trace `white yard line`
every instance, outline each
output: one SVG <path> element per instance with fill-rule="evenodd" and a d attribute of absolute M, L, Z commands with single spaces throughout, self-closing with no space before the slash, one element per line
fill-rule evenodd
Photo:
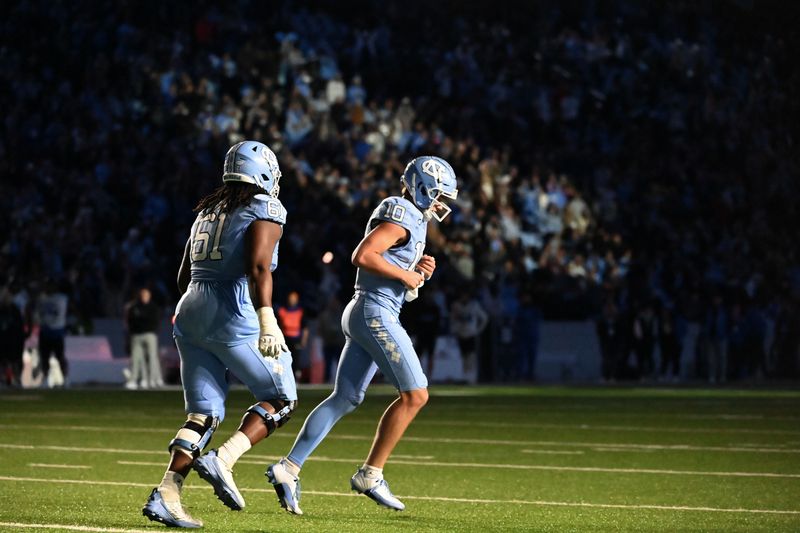
<path fill-rule="evenodd" d="M 534 500 L 461 498 L 434 496 L 418 496 L 398 495 L 398 498 L 410 500 L 437 501 L 455 503 L 508 504 L 542 506 L 578 507 L 587 508 L 608 508 L 632 510 L 654 510 L 711 512 L 765 514 L 800 515 L 800 510 L 757 509 L 678 506 L 647 504 L 620 504 Z M 0 481 L 30 482 L 106 486 L 121 486 L 135 488 L 151 488 L 153 484 L 105 481 L 52 479 L 0 476 Z M 339 492 L 303 490 L 304 494 L 308 495 L 342 497 L 358 497 L 353 492 Z M 240 488 L 245 492 L 273 493 L 273 489 L 265 488 Z M 211 489 L 206 485 L 189 485 L 184 488 L 199 489 Z M 118 530 L 110 529 L 100 531 L 115 531 L 126 532 L 135 530 Z M 86 531 L 96 531 L 92 529 Z"/>
<path fill-rule="evenodd" d="M 556 455 L 582 455 L 586 452 L 575 450 L 562 450 L 530 449 L 522 449 L 520 453 L 533 454 Z"/>
<path fill-rule="evenodd" d="M 709 451 L 729 453 L 745 452 L 750 453 L 777 453 L 796 454 L 800 453 L 800 449 L 743 447 L 725 446 L 699 446 L 679 444 L 664 445 L 654 444 L 638 444 L 591 442 L 497 440 L 479 439 L 432 438 L 404 436 L 404 441 L 415 442 L 427 442 L 464 444 L 509 445 L 522 447 L 531 446 L 565 447 L 572 448 L 615 448 L 632 450 L 661 451 L 685 451 L 692 452 L 697 451 L 704 452 Z M 55 446 L 40 446 L 0 443 L 0 448 L 17 449 L 47 449 L 51 450 L 140 454 L 163 454 L 158 451 L 127 450 L 112 448 L 86 448 Z M 355 435 L 334 435 L 327 436 L 328 439 L 357 440 L 372 440 L 372 438 Z M 273 436 L 283 436 L 294 438 L 293 433 L 283 434 L 277 433 Z"/>
<path fill-rule="evenodd" d="M 653 453 L 655 450 L 640 449 L 622 448 L 614 446 L 610 447 L 599 446 L 591 448 L 592 451 L 601 452 L 610 452 L 633 453 Z"/>
<path fill-rule="evenodd" d="M 800 431 L 792 430 L 710 427 L 696 428 L 663 426 L 640 426 L 618 425 L 588 424 L 527 423 L 498 423 L 488 422 L 482 425 L 489 427 L 509 427 L 518 428 L 522 427 L 536 429 L 559 429 L 589 431 L 612 431 L 668 433 L 672 432 L 683 433 L 698 433 L 702 434 L 711 433 L 743 434 L 778 435 L 800 435 Z M 473 422 L 449 421 L 416 421 L 415 425 L 458 426 L 473 426 Z"/>
<path fill-rule="evenodd" d="M 28 467 L 45 468 L 72 469 L 91 469 L 92 467 L 88 465 L 62 464 L 36 463 L 28 463 Z"/>
<path fill-rule="evenodd" d="M 741 445 L 735 446 L 698 446 L 678 444 L 674 445 L 647 445 L 594 442 L 527 441 L 519 440 L 431 437 L 425 437 L 403 436 L 404 441 L 435 443 L 440 443 L 530 446 L 571 446 L 590 447 L 608 445 L 616 447 L 640 447 L 652 449 L 703 451 L 779 453 L 800 454 L 800 448 L 778 448 L 762 445 L 755 447 Z M 9 429 L 79 431 L 107 432 L 120 433 L 153 433 L 166 435 L 174 433 L 175 429 L 147 427 L 143 428 L 98 426 L 74 425 L 39 425 L 17 424 L 0 424 L 0 429 Z M 334 434 L 327 437 L 329 439 L 372 441 L 375 437 L 362 435 Z M 272 438 L 295 438 L 295 434 L 290 432 L 272 434 Z M 615 426 L 603 426 L 610 429 Z"/>
<path fill-rule="evenodd" d="M 780 453 L 800 454 L 800 449 L 791 449 L 768 447 L 755 448 L 736 446 L 702 446 L 683 444 L 638 444 L 594 442 L 556 441 L 533 441 L 461 438 L 432 438 L 408 436 L 404 436 L 402 440 L 413 442 L 431 442 L 451 444 L 474 444 L 497 445 L 528 446 L 550 446 L 583 447 L 611 446 L 621 448 L 676 451 L 702 451 L 735 452 Z M 360 440 L 361 436 L 353 435 L 334 435 L 326 438 L 336 438 L 348 440 Z M 370 437 L 364 440 L 372 440 Z"/>
<path fill-rule="evenodd" d="M 0 522 L 0 528 L 29 529 L 53 529 L 86 532 L 113 533 L 153 533 L 154 530 L 130 529 L 126 528 L 81 526 L 74 525 L 60 524 L 23 523 L 23 522 Z"/>
<path fill-rule="evenodd" d="M 693 428 L 662 426 L 638 426 L 616 425 L 532 423 L 489 423 L 485 426 L 542 429 L 558 429 L 588 431 L 608 431 L 674 433 L 705 434 L 709 433 L 769 435 L 800 435 L 800 430 L 785 430 L 742 428 Z M 105 426 L 22 424 L 0 424 L 0 428 L 10 429 L 73 430 L 88 431 L 113 432 L 158 433 L 174 431 L 173 428 L 149 428 Z M 418 426 L 432 425 L 439 426 L 457 426 L 470 427 L 475 425 L 471 422 L 449 421 L 428 422 L 423 420 L 414 423 Z M 374 421 L 351 419 L 348 423 L 367 423 L 374 424 Z M 362 437 L 371 441 L 374 437 Z M 285 434 L 277 434 L 281 436 L 289 436 Z"/>
<path fill-rule="evenodd" d="M 800 474 L 785 474 L 773 472 L 731 472 L 688 470 L 676 470 L 649 468 L 612 468 L 581 466 L 527 465 L 492 463 L 463 463 L 436 461 L 413 461 L 402 459 L 393 459 L 392 464 L 418 466 L 441 466 L 451 468 L 498 468 L 514 470 L 541 470 L 559 472 L 595 472 L 621 474 L 653 474 L 691 476 L 740 477 L 760 477 L 767 478 L 800 479 Z M 338 457 L 312 456 L 307 460 L 328 463 L 358 463 L 360 459 Z M 276 455 L 251 455 L 239 461 L 244 464 L 264 464 L 264 461 L 275 461 L 281 457 Z M 63 446 L 58 450 L 79 452 L 86 451 L 98 451 L 100 448 L 71 448 Z M 25 449 L 49 449 L 49 446 L 30 446 Z M 125 453 L 135 453 L 137 450 L 119 450 Z M 143 454 L 163 453 L 144 450 Z M 129 461 L 129 464 L 145 464 L 145 463 Z M 162 465 L 165 463 L 153 463 L 153 465 Z"/>
<path fill-rule="evenodd" d="M 393 460 L 391 464 L 404 464 L 408 465 L 474 468 L 495 468 L 528 470 L 611 473 L 617 474 L 621 473 L 642 474 L 677 475 L 711 476 L 724 477 L 756 477 L 800 479 L 800 474 L 787 474 L 763 472 L 732 472 L 652 469 L 616 468 L 539 465 L 493 464 L 476 463 L 434 462 L 415 462 L 400 460 Z"/>
<path fill-rule="evenodd" d="M 120 465 L 139 466 L 164 466 L 166 462 L 164 461 L 160 462 L 150 461 L 135 461 L 119 460 L 115 462 Z M 245 459 L 241 459 L 237 462 L 241 463 Z"/>
<path fill-rule="evenodd" d="M 140 455 L 144 454 L 149 455 L 156 455 L 167 456 L 165 451 L 124 449 L 112 448 L 75 447 L 69 446 L 43 445 L 25 445 L 0 443 L 0 449 L 38 450 L 68 451 L 75 452 L 100 453 L 114 453 Z"/>

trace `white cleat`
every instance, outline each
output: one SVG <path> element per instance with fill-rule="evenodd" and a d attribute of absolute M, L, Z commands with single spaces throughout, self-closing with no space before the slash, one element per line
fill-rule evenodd
<path fill-rule="evenodd" d="M 156 487 L 151 493 L 149 498 L 142 510 L 142 514 L 149 519 L 167 525 L 168 527 L 185 528 L 202 528 L 203 522 L 190 516 L 184 509 L 180 501 L 170 502 L 165 501 Z"/>
<path fill-rule="evenodd" d="M 265 474 L 275 490 L 279 500 L 281 507 L 291 514 L 302 515 L 303 513 L 299 506 L 300 494 L 300 485 L 299 478 L 288 472 L 282 462 L 278 462 L 268 467 Z"/>
<path fill-rule="evenodd" d="M 376 504 L 398 511 L 403 511 L 406 507 L 401 501 L 394 496 L 389 488 L 388 483 L 382 478 L 371 478 L 367 477 L 361 468 L 352 477 L 350 482 L 352 490 L 365 495 L 378 503 Z"/>
<path fill-rule="evenodd" d="M 214 489 L 215 495 L 228 507 L 233 510 L 242 510 L 245 506 L 245 502 L 234 481 L 232 471 L 228 466 L 218 455 L 216 450 L 213 450 L 195 460 L 193 467 L 201 478 L 211 484 Z"/>

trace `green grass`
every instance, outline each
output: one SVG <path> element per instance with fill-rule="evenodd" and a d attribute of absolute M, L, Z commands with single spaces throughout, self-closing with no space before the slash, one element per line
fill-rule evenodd
<path fill-rule="evenodd" d="M 394 394 L 386 387 L 372 387 L 363 406 L 340 422 L 302 471 L 304 517 L 291 516 L 282 511 L 262 472 L 272 458 L 286 453 L 309 410 L 327 394 L 327 389 L 303 389 L 299 410 L 289 424 L 249 452 L 236 468 L 237 481 L 249 505 L 240 513 L 228 511 L 196 475 L 189 478 L 183 500 L 192 514 L 206 521 L 205 531 L 327 531 L 340 533 L 394 531 L 800 531 L 800 391 L 603 388 L 497 388 L 433 387 L 430 402 L 410 429 L 384 472 L 396 495 L 406 498 L 407 511 L 394 513 L 349 492 L 349 478 L 368 452 L 377 419 Z M 157 531 L 165 528 L 141 517 L 141 505 L 162 475 L 167 457 L 165 447 L 183 420 L 181 392 L 69 391 L 0 392 L 0 531 L 32 531 L 9 523 L 75 525 L 126 531 Z M 247 391 L 235 390 L 228 399 L 228 416 L 212 442 L 217 446 L 233 431 L 251 399 Z M 82 465 L 74 470 L 37 465 Z M 772 473 L 778 476 L 750 476 L 731 473 Z"/>

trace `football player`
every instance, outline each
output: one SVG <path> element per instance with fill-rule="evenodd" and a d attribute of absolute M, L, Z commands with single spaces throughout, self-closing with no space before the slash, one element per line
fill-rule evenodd
<path fill-rule="evenodd" d="M 287 213 L 278 198 L 280 171 L 275 154 L 264 144 L 245 140 L 231 147 L 225 158 L 222 186 L 200 201 L 178 274 L 178 285 L 182 295 L 176 310 L 174 334 L 179 353 L 187 419 L 169 445 L 171 459 L 160 485 L 152 491 L 142 513 L 147 517 L 172 527 L 199 528 L 203 522 L 190 516 L 182 506 L 180 496 L 185 478 L 193 467 L 213 488 L 218 498 L 231 509 L 241 510 L 245 503 L 233 480 L 232 469 L 241 455 L 287 422 L 296 404 L 296 388 L 291 366 L 292 359 L 272 308 L 273 273 L 278 264 L 278 247 Z M 238 430 L 218 449 L 200 456 L 225 414 L 225 401 L 228 390 L 228 370 L 245 383 L 257 401 L 245 412 Z"/>
<path fill-rule="evenodd" d="M 423 255 L 428 221 L 432 218 L 442 221 L 451 210 L 443 201 L 457 197 L 456 176 L 451 166 L 442 158 L 425 156 L 410 161 L 402 175 L 403 195 L 386 198 L 374 211 L 367 224 L 365 236 L 352 254 L 352 262 L 357 268 L 355 294 L 344 311 L 341 323 L 346 340 L 339 363 L 333 393 L 311 412 L 288 455 L 268 468 L 267 475 L 275 489 L 282 507 L 293 514 L 302 514 L 299 504 L 299 473 L 305 461 L 339 420 L 359 406 L 377 369 L 399 390 L 399 397 L 388 407 L 380 420 L 372 447 L 363 465 L 351 478 L 352 489 L 391 509 L 404 510 L 404 504 L 393 495 L 383 477 L 383 467 L 406 429 L 428 399 L 427 380 L 410 339 L 398 319 L 403 302 L 416 298 L 418 289 L 431 277 L 436 267 L 434 257 Z"/>

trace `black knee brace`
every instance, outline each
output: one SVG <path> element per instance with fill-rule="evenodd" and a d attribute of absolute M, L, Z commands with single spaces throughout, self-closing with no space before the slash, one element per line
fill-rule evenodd
<path fill-rule="evenodd" d="M 289 419 L 296 405 L 296 401 L 272 400 L 266 400 L 266 403 L 270 404 L 276 412 L 270 413 L 258 403 L 247 409 L 246 413 L 253 413 L 258 415 L 262 418 L 267 429 L 267 435 L 271 434 L 275 429 L 283 426 Z"/>
<path fill-rule="evenodd" d="M 219 424 L 219 418 L 195 413 L 189 413 L 187 420 L 178 432 L 176 436 L 169 444 L 168 448 L 170 452 L 176 447 L 181 449 L 191 455 L 192 457 L 197 458 L 208 443 Z"/>

